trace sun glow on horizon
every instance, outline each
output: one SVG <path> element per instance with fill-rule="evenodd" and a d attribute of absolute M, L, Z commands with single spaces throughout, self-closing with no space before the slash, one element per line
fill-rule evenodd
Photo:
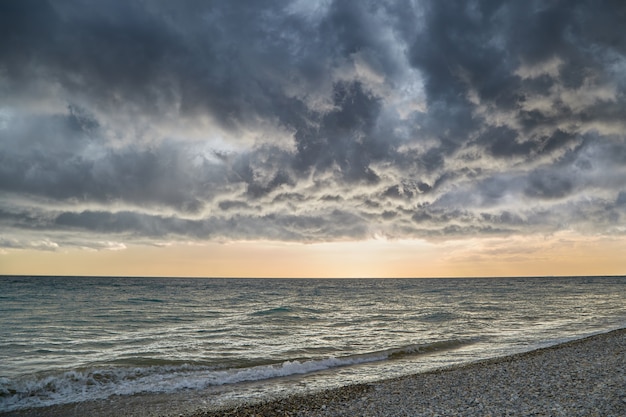
<path fill-rule="evenodd" d="M 100 275 L 125 276 L 217 277 L 335 278 L 414 277 L 447 277 L 589 275 L 620 275 L 626 273 L 626 261 L 622 258 L 626 250 L 626 244 L 622 239 L 605 237 L 587 238 L 564 232 L 547 237 L 517 236 L 506 238 L 482 238 L 435 242 L 420 240 L 376 240 L 304 244 L 266 241 L 246 241 L 222 243 L 175 243 L 160 247 L 133 245 L 115 250 L 90 251 L 79 249 L 68 249 L 52 251 L 28 250 L 6 250 L 0 256 L 0 275 Z"/>

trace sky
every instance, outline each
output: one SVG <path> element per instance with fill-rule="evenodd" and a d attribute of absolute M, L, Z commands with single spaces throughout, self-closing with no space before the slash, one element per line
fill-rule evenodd
<path fill-rule="evenodd" d="M 294 277 L 408 277 L 626 274 L 626 4 L 622 1 L 363 0 L 225 1 L 114 0 L 0 1 L 0 274 Z"/>

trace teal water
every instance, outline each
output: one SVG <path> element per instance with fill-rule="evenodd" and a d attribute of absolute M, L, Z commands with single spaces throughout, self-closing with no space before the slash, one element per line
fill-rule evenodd
<path fill-rule="evenodd" d="M 217 279 L 69 277 L 4 277 L 0 278 L 0 412 L 69 405 L 109 399 L 120 401 L 142 398 L 141 409 L 151 413 L 150 398 L 166 398 L 171 410 L 159 405 L 160 412 L 216 406 L 358 382 L 371 381 L 484 358 L 515 353 L 626 326 L 626 277 L 605 277 L 474 279 L 365 279 L 343 280 Z M 108 408 L 112 416 L 116 407 Z"/>

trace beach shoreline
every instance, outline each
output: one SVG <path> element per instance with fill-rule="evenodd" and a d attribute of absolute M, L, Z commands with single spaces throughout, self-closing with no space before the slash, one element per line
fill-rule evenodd
<path fill-rule="evenodd" d="M 626 327 L 526 352 L 440 368 L 435 370 L 367 383 L 350 385 L 307 394 L 294 394 L 281 398 L 219 409 L 211 408 L 182 410 L 172 413 L 172 404 L 167 405 L 167 399 L 156 396 L 152 400 L 162 401 L 162 409 L 147 406 L 145 397 L 121 397 L 98 401 L 20 410 L 0 414 L 3 417 L 114 415 L 162 417 L 203 417 L 282 416 L 320 417 L 337 416 L 496 416 L 626 416 Z"/>
<path fill-rule="evenodd" d="M 620 329 L 514 355 L 494 358 L 366 384 L 351 385 L 306 395 L 294 395 L 285 398 L 220 410 L 198 411 L 186 417 L 293 416 L 352 416 L 356 415 L 379 416 L 490 416 L 626 416 L 626 328 Z"/>

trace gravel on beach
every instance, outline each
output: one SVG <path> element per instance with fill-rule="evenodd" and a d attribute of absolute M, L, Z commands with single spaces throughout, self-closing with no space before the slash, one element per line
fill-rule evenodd
<path fill-rule="evenodd" d="M 296 396 L 224 410 L 192 413 L 189 417 L 290 416 L 314 417 L 323 416 L 482 416 L 579 416 L 626 417 L 626 329 L 622 329 L 530 352 L 373 383 L 348 386 L 308 395 Z"/>

